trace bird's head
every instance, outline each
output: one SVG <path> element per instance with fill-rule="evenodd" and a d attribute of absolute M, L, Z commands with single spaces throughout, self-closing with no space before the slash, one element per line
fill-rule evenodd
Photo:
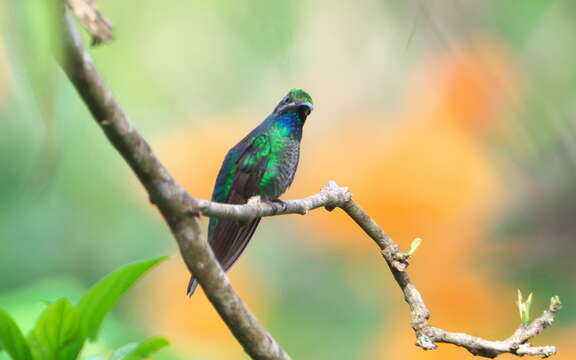
<path fill-rule="evenodd" d="M 303 90 L 299 89 L 291 89 L 288 93 L 279 103 L 274 110 L 274 114 L 278 114 L 297 113 L 302 119 L 306 119 L 313 109 L 313 102 L 309 94 Z"/>

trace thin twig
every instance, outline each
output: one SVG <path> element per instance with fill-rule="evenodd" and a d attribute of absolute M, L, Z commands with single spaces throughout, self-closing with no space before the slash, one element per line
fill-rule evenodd
<path fill-rule="evenodd" d="M 492 358 L 504 353 L 547 357 L 556 353 L 556 348 L 552 346 L 536 347 L 527 342 L 540 333 L 553 322 L 554 314 L 562 308 L 558 299 L 553 297 L 549 308 L 539 317 L 527 325 L 521 325 L 510 338 L 500 341 L 492 341 L 462 333 L 451 332 L 428 324 L 430 313 L 421 295 L 407 274 L 407 253 L 401 253 L 397 245 L 369 215 L 353 200 L 350 192 L 331 181 L 318 193 L 302 200 L 287 200 L 281 204 L 266 202 L 254 197 L 245 205 L 222 204 L 196 198 L 187 193 L 172 177 L 156 157 L 147 143 L 131 124 L 94 67 L 90 57 L 82 45 L 74 27 L 67 16 L 63 57 L 59 59 L 61 65 L 94 117 L 110 141 L 130 166 L 148 192 L 151 202 L 156 205 L 171 229 L 186 264 L 197 279 L 217 311 L 249 355 L 255 359 L 290 359 L 287 355 L 251 313 L 233 289 L 206 242 L 198 221 L 200 215 L 246 221 L 254 217 L 304 213 L 322 207 L 329 210 L 340 208 L 348 214 L 376 244 L 388 265 L 410 308 L 410 324 L 415 332 L 417 345 L 426 350 L 437 349 L 437 343 L 447 343 L 462 347 L 475 355 Z"/>
<path fill-rule="evenodd" d="M 542 357 L 547 357 L 556 353 L 556 348 L 552 346 L 539 347 L 530 345 L 527 341 L 540 333 L 553 322 L 555 313 L 560 310 L 561 304 L 556 298 L 552 299 L 549 308 L 540 316 L 527 325 L 521 325 L 510 338 L 502 341 L 492 341 L 462 333 L 451 332 L 428 324 L 430 313 L 420 293 L 412 282 L 405 270 L 408 264 L 406 255 L 400 252 L 398 246 L 368 214 L 355 202 L 347 188 L 340 187 L 331 180 L 319 193 L 300 200 L 287 200 L 282 202 L 284 206 L 273 203 L 265 202 L 255 198 L 244 205 L 233 205 L 216 203 L 205 200 L 195 199 L 191 211 L 199 211 L 202 215 L 247 220 L 255 217 L 291 214 L 306 214 L 308 211 L 323 207 L 330 209 L 337 207 L 345 211 L 365 232 L 375 243 L 379 248 L 404 296 L 405 300 L 410 307 L 411 325 L 416 335 L 416 344 L 426 350 L 432 350 L 437 348 L 436 343 L 448 343 L 462 347 L 475 355 L 492 358 L 504 353 L 519 355 L 534 355 Z"/>

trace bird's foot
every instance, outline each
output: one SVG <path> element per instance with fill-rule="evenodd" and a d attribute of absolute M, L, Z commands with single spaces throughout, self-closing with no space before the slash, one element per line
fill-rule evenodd
<path fill-rule="evenodd" d="M 274 207 L 274 209 L 273 214 L 277 214 L 286 211 L 287 207 L 287 205 L 283 200 L 277 199 L 273 199 L 275 200 L 267 200 L 266 202 L 270 205 Z"/>

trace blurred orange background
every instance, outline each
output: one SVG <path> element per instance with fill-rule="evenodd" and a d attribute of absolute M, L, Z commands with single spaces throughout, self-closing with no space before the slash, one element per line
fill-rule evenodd
<path fill-rule="evenodd" d="M 216 174 L 226 151 L 262 120 L 290 87 L 302 87 L 311 93 L 316 107 L 305 126 L 300 166 L 293 186 L 282 198 L 301 198 L 317 192 L 329 179 L 350 188 L 356 201 L 406 250 L 417 236 L 424 240 L 411 262 L 409 272 L 431 311 L 433 325 L 490 339 L 504 339 L 520 324 L 515 303 L 517 289 L 536 293 L 533 314 L 539 314 L 551 296 L 559 294 L 565 305 L 558 322 L 532 342 L 559 346 L 558 360 L 576 359 L 575 333 L 573 243 L 576 228 L 557 226 L 571 222 L 566 206 L 575 202 L 571 184 L 572 124 L 570 102 L 568 82 L 576 76 L 569 61 L 576 51 L 562 45 L 574 15 L 568 1 L 489 2 L 352 2 L 303 1 L 277 5 L 254 0 L 244 4 L 224 2 L 183 4 L 174 0 L 164 5 L 101 1 L 101 7 L 117 25 L 118 39 L 114 44 L 93 50 L 97 63 L 119 98 L 169 170 L 193 195 L 209 199 Z M 244 257 L 229 274 L 233 284 L 256 315 L 295 359 L 472 359 L 465 350 L 448 345 L 426 352 L 415 346 L 407 307 L 375 245 L 342 212 L 317 210 L 306 215 L 264 219 Z M 126 210 L 111 227 L 105 218 L 93 226 L 99 235 L 95 252 L 114 254 L 95 263 L 78 281 L 87 283 L 109 263 L 118 264 L 137 255 L 170 251 L 175 256 L 145 279 L 118 317 L 132 324 L 118 331 L 160 334 L 172 340 L 172 348 L 166 358 L 244 359 L 244 353 L 200 291 L 190 299 L 184 295 L 188 275 L 169 236 L 138 185 L 102 138 L 68 87 L 56 104 L 75 103 L 58 128 L 60 158 L 74 157 L 65 151 L 97 152 L 104 175 L 90 173 L 78 181 L 78 192 L 95 192 L 99 175 L 118 192 L 130 193 Z M 52 190 L 57 198 L 67 181 L 65 175 L 93 167 L 80 157 L 58 166 Z M 0 81 L 0 107 L 17 100 L 18 85 Z M 60 265 L 47 273 L 70 274 L 82 261 L 53 256 Z M 0 80 L 9 79 L 18 70 L 16 65 L 0 56 Z M 103 199 L 101 207 L 85 213 L 92 220 L 117 200 Z M 128 12 L 130 6 L 141 6 L 138 20 L 155 26 L 140 27 Z M 86 135 L 88 146 L 65 138 Z M 26 282 L 41 278 L 45 271 L 27 274 Z M 15 48 L 0 44 L 0 55 Z M 17 286 L 6 281 L 6 293 Z M 567 115 L 558 123 L 555 112 Z M 547 216 L 538 216 L 545 206 Z"/>

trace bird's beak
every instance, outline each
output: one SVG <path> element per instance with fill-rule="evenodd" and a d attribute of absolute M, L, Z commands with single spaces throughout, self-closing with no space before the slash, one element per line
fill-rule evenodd
<path fill-rule="evenodd" d="M 299 104 L 299 105 L 307 107 L 309 110 L 309 112 L 312 112 L 314 108 L 313 104 L 312 104 L 308 102 L 303 102 Z"/>
<path fill-rule="evenodd" d="M 308 116 L 314 108 L 312 104 L 308 102 L 299 102 L 295 103 L 293 102 L 291 103 L 286 104 L 282 105 L 280 105 L 273 111 L 276 113 L 280 113 L 291 110 L 296 110 L 305 116 Z"/>
<path fill-rule="evenodd" d="M 314 105 L 308 102 L 302 102 L 297 104 L 300 107 L 304 109 L 304 112 L 307 117 L 314 109 Z"/>

